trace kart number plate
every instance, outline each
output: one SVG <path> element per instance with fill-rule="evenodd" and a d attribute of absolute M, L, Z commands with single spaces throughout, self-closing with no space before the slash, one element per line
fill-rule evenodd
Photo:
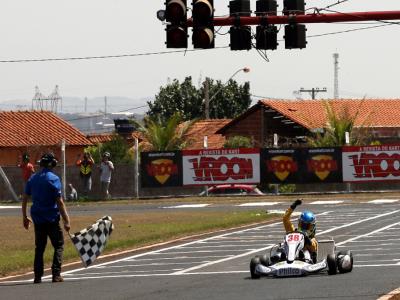
<path fill-rule="evenodd" d="M 278 276 L 296 276 L 301 275 L 301 271 L 300 269 L 292 268 L 281 268 L 283 269 L 279 269 L 277 273 Z"/>

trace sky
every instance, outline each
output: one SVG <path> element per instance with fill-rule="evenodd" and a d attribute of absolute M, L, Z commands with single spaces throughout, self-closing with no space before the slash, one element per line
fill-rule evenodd
<path fill-rule="evenodd" d="M 384 24 L 373 22 L 350 24 L 307 24 L 308 45 L 304 50 L 288 50 L 284 49 L 283 30 L 279 33 L 280 45 L 277 50 L 267 52 L 269 62 L 263 59 L 255 49 L 248 51 L 229 51 L 229 35 L 216 35 L 216 47 L 228 47 L 217 49 L 147 55 L 140 54 L 176 51 L 165 47 L 165 26 L 156 17 L 157 10 L 164 8 L 164 0 L 57 0 L 2 0 L 0 6 L 0 61 L 123 55 L 127 54 L 133 56 L 118 58 L 14 63 L 0 62 L 0 104 L 12 100 L 31 100 L 36 86 L 48 96 L 58 84 L 61 97 L 96 98 L 117 96 L 134 99 L 131 107 L 146 105 L 146 99 L 151 99 L 172 79 L 182 80 L 190 75 L 197 86 L 206 76 L 225 82 L 238 70 L 245 67 L 252 69 L 249 73 L 239 72 L 233 78 L 240 83 L 249 82 L 254 101 L 264 98 L 296 99 L 295 90 L 327 87 L 327 93 L 319 93 L 316 98 L 332 98 L 334 81 L 333 53 L 339 53 L 339 96 L 343 98 L 400 98 L 398 79 L 400 64 L 400 23 L 372 29 L 317 37 L 311 36 Z M 349 0 L 329 8 L 335 11 L 343 12 L 400 10 L 400 0 Z M 338 2 L 338 0 L 307 0 L 306 9 L 323 8 Z M 227 0 L 215 0 L 215 16 L 227 16 L 229 12 Z M 283 0 L 278 0 L 278 10 L 283 8 Z M 120 108 L 109 103 L 109 111 Z M 255 11 L 256 0 L 251 0 L 251 8 Z M 218 32 L 226 33 L 229 27 L 222 27 Z M 305 99 L 310 99 L 310 95 L 306 93 L 301 95 Z M 193 49 L 189 37 L 189 50 Z M 63 106 L 67 109 L 69 104 L 64 102 Z M 188 0 L 189 8 L 192 1 Z"/>

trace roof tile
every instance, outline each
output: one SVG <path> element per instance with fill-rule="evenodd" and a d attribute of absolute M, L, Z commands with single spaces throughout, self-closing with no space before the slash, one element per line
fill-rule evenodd
<path fill-rule="evenodd" d="M 55 114 L 49 111 L 0 111 L 0 147 L 15 147 L 37 145 L 53 146 L 59 144 L 64 138 L 67 145 L 91 145 L 92 143 L 86 138 L 84 134 L 62 119 Z"/>

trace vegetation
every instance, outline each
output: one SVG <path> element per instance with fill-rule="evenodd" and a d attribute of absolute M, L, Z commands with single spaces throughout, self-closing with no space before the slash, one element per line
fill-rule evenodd
<path fill-rule="evenodd" d="M 242 136 L 233 136 L 226 140 L 226 141 L 224 144 L 224 148 L 251 148 L 253 147 L 253 143 L 250 138 Z"/>
<path fill-rule="evenodd" d="M 111 161 L 114 163 L 122 163 L 124 164 L 133 163 L 134 159 L 133 153 L 130 150 L 129 146 L 125 140 L 119 135 L 115 133 L 110 141 L 96 146 L 91 146 L 86 149 L 86 151 L 90 152 L 92 156 L 96 163 L 100 163 L 102 153 L 107 152 L 111 153 Z"/>
<path fill-rule="evenodd" d="M 367 118 L 363 123 L 358 130 L 354 130 L 355 121 L 359 116 L 363 102 L 362 100 L 353 116 L 349 111 L 348 107 L 343 107 L 342 111 L 335 111 L 332 105 L 328 100 L 323 102 L 327 118 L 327 122 L 326 126 L 322 132 L 318 132 L 308 138 L 308 144 L 313 147 L 324 147 L 341 146 L 346 145 L 346 132 L 349 132 L 349 145 L 362 145 L 368 139 L 368 132 L 366 124 Z"/>
<path fill-rule="evenodd" d="M 149 109 L 147 116 L 165 121 L 169 119 L 176 112 L 180 112 L 183 121 L 204 118 L 204 103 L 205 91 L 204 86 L 197 88 L 193 85 L 191 77 L 186 77 L 182 83 L 175 79 L 164 87 L 160 87 L 160 91 L 155 97 L 155 102 L 148 101 Z M 231 79 L 224 85 L 220 80 L 215 81 L 206 77 L 209 87 L 209 96 L 211 100 L 209 106 L 210 118 L 234 118 L 247 110 L 251 103 L 250 92 L 250 86 L 248 82 L 240 86 L 235 80 Z"/>
<path fill-rule="evenodd" d="M 135 124 L 138 129 L 138 131 L 142 133 L 145 139 L 146 147 L 153 151 L 168 151 L 179 150 L 185 148 L 188 142 L 185 139 L 185 134 L 193 123 L 195 121 L 188 121 L 181 123 L 182 117 L 180 113 L 175 112 L 171 117 L 164 121 L 162 118 L 153 118 L 149 117 L 145 118 L 143 124 L 135 121 Z"/>

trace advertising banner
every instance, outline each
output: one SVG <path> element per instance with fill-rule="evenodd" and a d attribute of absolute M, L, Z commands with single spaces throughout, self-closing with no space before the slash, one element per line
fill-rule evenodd
<path fill-rule="evenodd" d="M 331 183 L 342 182 L 341 155 L 341 148 L 304 148 L 300 149 L 261 149 L 261 171 L 263 183 L 280 184 L 325 183 Z"/>
<path fill-rule="evenodd" d="M 213 149 L 191 150 L 182 150 L 182 157 L 183 179 L 183 185 L 203 185 L 232 184 L 238 183 L 245 184 L 256 184 L 260 182 L 260 149 L 240 148 L 242 149 Z"/>
<path fill-rule="evenodd" d="M 357 182 L 380 181 L 400 180 L 400 145 L 382 145 L 380 146 L 346 147 L 343 147 L 342 151 L 343 169 L 343 182 Z"/>
<path fill-rule="evenodd" d="M 299 149 L 261 149 L 261 162 L 262 182 L 265 183 L 281 184 L 298 183 L 301 179 L 299 171 L 300 166 L 301 162 L 301 154 Z"/>
<path fill-rule="evenodd" d="M 342 153 L 341 148 L 337 147 L 333 148 L 307 148 L 302 150 L 302 157 L 305 160 L 303 164 L 304 168 L 301 168 L 300 172 L 301 174 L 301 181 L 304 183 L 340 183 L 343 181 L 342 174 Z"/>
<path fill-rule="evenodd" d="M 175 152 L 141 152 L 141 168 L 140 172 L 141 176 L 141 187 L 163 187 L 182 186 L 182 158 L 180 150 Z"/>

